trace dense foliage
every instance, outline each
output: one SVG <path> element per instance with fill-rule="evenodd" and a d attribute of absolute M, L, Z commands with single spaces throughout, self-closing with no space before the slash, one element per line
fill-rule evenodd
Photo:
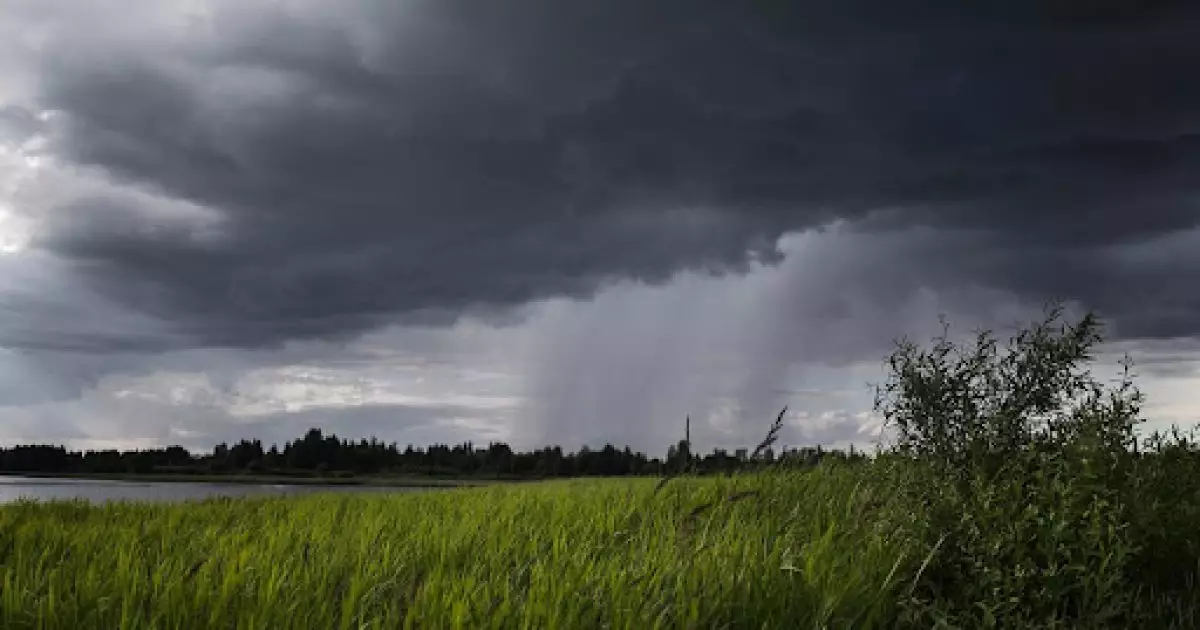
<path fill-rule="evenodd" d="M 970 343 L 954 344 L 945 333 L 926 349 L 905 340 L 888 358 L 889 380 L 878 390 L 877 407 L 897 433 L 894 452 L 878 464 L 876 474 L 896 480 L 896 504 L 905 508 L 888 513 L 898 528 L 912 532 L 931 553 L 931 561 L 905 607 L 917 626 L 984 627 L 1196 627 L 1196 575 L 1200 562 L 1200 478 L 1195 475 L 1200 453 L 1183 435 L 1156 435 L 1140 445 L 1136 433 L 1143 396 L 1134 384 L 1128 357 L 1116 382 L 1107 386 L 1087 369 L 1101 336 L 1101 324 L 1092 314 L 1070 324 L 1056 306 L 1045 319 L 1019 331 L 1002 347 L 990 332 L 979 333 Z"/>

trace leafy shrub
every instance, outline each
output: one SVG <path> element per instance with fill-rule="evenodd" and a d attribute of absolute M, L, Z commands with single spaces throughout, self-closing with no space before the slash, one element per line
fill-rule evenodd
<path fill-rule="evenodd" d="M 966 345 L 950 341 L 947 327 L 928 349 L 903 340 L 887 359 L 888 379 L 877 391 L 876 408 L 895 431 L 896 475 L 900 475 L 896 519 L 919 533 L 934 554 L 909 603 L 910 622 L 919 625 L 982 627 L 1121 627 L 1130 623 L 1135 605 L 1127 577 L 1139 551 L 1128 502 L 1135 488 L 1136 434 L 1142 395 L 1133 383 L 1128 361 L 1117 384 L 1108 388 L 1086 369 L 1101 338 L 1100 320 L 1090 314 L 1073 323 L 1065 323 L 1061 307 L 1051 307 L 1045 318 L 1016 333 L 1003 348 L 991 332 L 980 332 Z"/>

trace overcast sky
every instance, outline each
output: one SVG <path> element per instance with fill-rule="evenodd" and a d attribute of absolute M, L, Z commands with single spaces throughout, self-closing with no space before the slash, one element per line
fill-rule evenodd
<path fill-rule="evenodd" d="M 405 443 L 505 440 L 519 447 L 616 443 L 661 454 L 691 413 L 698 448 L 751 446 L 781 406 L 791 407 L 784 443 L 868 444 L 877 432 L 868 385 L 896 336 L 930 336 L 943 312 L 960 329 L 1012 326 L 1055 297 L 1103 314 L 1114 342 L 1101 359 L 1133 354 L 1157 424 L 1200 421 L 1200 325 L 1200 11 L 1191 3 L 1084 0 L 847 0 L 839 2 L 469 0 L 3 0 L 0 4 L 0 443 L 47 441 L 85 448 L 180 444 L 196 449 L 248 436 L 282 443 L 314 425 L 353 438 L 371 435 Z"/>

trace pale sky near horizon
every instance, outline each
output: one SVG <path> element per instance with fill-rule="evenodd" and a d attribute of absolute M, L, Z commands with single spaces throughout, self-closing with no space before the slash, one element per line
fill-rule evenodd
<path fill-rule="evenodd" d="M 1138 8 L 1018 0 L 995 4 L 916 0 L 901 10 L 883 0 L 781 5 L 673 0 L 658 2 L 440 1 L 9 0 L 0 5 L 0 443 L 55 442 L 78 448 L 211 445 L 247 437 L 282 443 L 314 425 L 346 437 L 415 443 L 504 440 L 518 447 L 617 443 L 661 455 L 690 414 L 698 448 L 753 446 L 782 405 L 790 408 L 784 444 L 869 445 L 878 431 L 868 389 L 895 337 L 929 338 L 945 313 L 957 330 L 1009 326 L 1034 317 L 1052 297 L 1101 312 L 1111 328 L 1100 371 L 1126 351 L 1137 361 L 1151 427 L 1200 422 L 1200 86 L 1189 78 L 1200 65 L 1200 10 L 1166 2 Z"/>

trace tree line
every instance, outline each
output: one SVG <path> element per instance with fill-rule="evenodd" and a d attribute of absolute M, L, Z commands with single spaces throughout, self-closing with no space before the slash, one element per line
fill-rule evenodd
<path fill-rule="evenodd" d="M 752 456 L 743 448 L 731 453 L 720 448 L 704 455 L 692 454 L 688 439 L 671 446 L 662 459 L 610 444 L 597 449 L 585 446 L 574 452 L 566 452 L 558 445 L 519 453 L 500 441 L 481 447 L 469 442 L 454 445 L 436 444 L 423 448 L 386 443 L 373 438 L 352 441 L 312 428 L 299 439 L 266 448 L 260 440 L 242 440 L 233 444 L 219 443 L 209 453 L 195 454 L 180 446 L 142 450 L 71 451 L 60 445 L 23 445 L 0 449 L 0 472 L 67 474 L 234 474 L 349 476 L 362 475 L 415 475 L 457 477 L 538 478 L 588 476 L 660 475 L 686 471 L 703 474 L 730 473 L 766 464 L 815 465 L 828 458 L 846 461 L 866 459 L 861 451 L 826 450 L 820 446 L 786 449 L 778 454 L 768 448 Z"/>

